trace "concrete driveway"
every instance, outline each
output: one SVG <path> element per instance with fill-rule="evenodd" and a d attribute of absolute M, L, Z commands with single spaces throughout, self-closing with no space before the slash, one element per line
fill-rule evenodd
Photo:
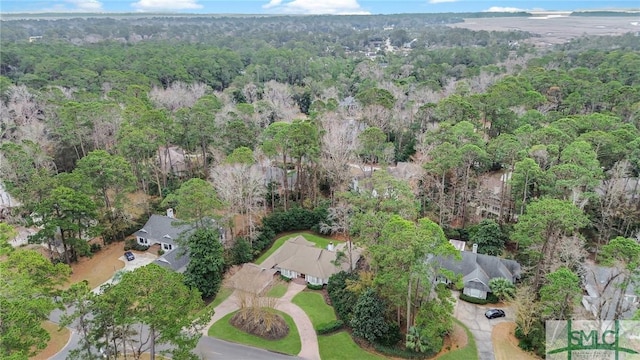
<path fill-rule="evenodd" d="M 156 260 L 159 256 L 146 252 L 139 252 L 133 251 L 135 259 L 131 261 L 127 261 L 123 253 L 118 259 L 125 263 L 125 267 L 117 271 L 132 271 L 138 268 L 149 264 Z M 104 283 L 92 290 L 95 294 L 100 294 L 100 290 L 101 286 L 106 284 L 110 284 L 114 282 L 114 276 Z"/>
<path fill-rule="evenodd" d="M 480 360 L 495 360 L 492 339 L 492 330 L 495 325 L 502 322 L 510 322 L 514 321 L 514 315 L 513 310 L 508 307 L 495 307 L 505 311 L 506 317 L 488 320 L 483 314 L 493 306 L 489 305 L 475 305 L 458 299 L 454 311 L 454 316 L 469 328 L 475 339 L 479 357 Z M 457 298 L 457 294 L 453 295 Z"/>

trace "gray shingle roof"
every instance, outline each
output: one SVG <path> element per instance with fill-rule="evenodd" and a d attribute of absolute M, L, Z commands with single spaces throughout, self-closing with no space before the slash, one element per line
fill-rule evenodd
<path fill-rule="evenodd" d="M 192 226 L 174 218 L 170 218 L 166 216 L 153 214 L 145 224 L 142 229 L 138 230 L 135 234 L 135 236 L 140 236 L 151 240 L 155 240 L 158 242 L 163 242 L 169 244 L 176 245 L 175 240 L 180 237 L 181 233 L 191 229 Z"/>
<path fill-rule="evenodd" d="M 177 272 L 182 273 L 185 271 L 190 259 L 187 254 L 182 254 L 182 249 L 175 249 L 166 253 L 162 256 L 154 261 L 154 263 L 163 267 L 171 269 Z"/>
<path fill-rule="evenodd" d="M 459 261 L 451 257 L 436 257 L 436 261 L 438 261 L 441 267 L 463 276 L 464 287 L 490 292 L 489 281 L 494 278 L 500 277 L 505 278 L 511 281 L 515 278 L 519 278 L 521 273 L 521 267 L 519 263 L 513 260 L 508 260 L 493 256 L 464 251 L 461 252 L 462 259 Z"/>
<path fill-rule="evenodd" d="M 153 214 L 145 224 L 142 229 L 138 230 L 134 235 L 149 239 L 150 243 L 156 242 L 161 243 L 165 243 L 173 245 L 174 249 L 167 252 L 158 259 L 153 262 L 156 264 L 171 269 L 177 272 L 184 272 L 189 261 L 188 254 L 182 255 L 183 251 L 178 246 L 176 240 L 192 229 L 192 225 L 183 222 L 177 219 L 165 216 Z"/>

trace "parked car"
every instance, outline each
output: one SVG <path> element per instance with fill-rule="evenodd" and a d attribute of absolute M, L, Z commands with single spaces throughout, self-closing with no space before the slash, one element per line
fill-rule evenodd
<path fill-rule="evenodd" d="M 130 251 L 126 251 L 124 254 L 127 260 L 130 261 L 134 260 L 135 258 L 134 254 Z"/>
<path fill-rule="evenodd" d="M 504 311 L 499 309 L 490 309 L 485 312 L 485 315 L 488 320 L 489 319 L 497 318 L 506 316 Z"/>

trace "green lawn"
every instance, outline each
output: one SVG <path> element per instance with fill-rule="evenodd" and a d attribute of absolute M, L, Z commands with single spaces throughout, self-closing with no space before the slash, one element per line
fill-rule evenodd
<path fill-rule="evenodd" d="M 215 308 L 215 307 L 219 305 L 230 296 L 233 291 L 232 289 L 225 287 L 221 287 L 217 294 L 215 298 L 210 305 L 211 306 Z"/>
<path fill-rule="evenodd" d="M 292 302 L 302 308 L 309 317 L 314 327 L 331 321 L 336 320 L 334 309 L 330 306 L 326 304 L 321 293 L 313 291 L 303 291 L 296 295 L 292 300 Z"/>
<path fill-rule="evenodd" d="M 316 244 L 317 247 L 326 248 L 327 246 L 332 240 L 327 238 L 322 237 L 308 233 L 299 232 L 297 233 L 286 235 L 276 239 L 273 245 L 255 261 L 255 264 L 260 264 L 281 246 L 283 245 L 285 241 L 297 236 L 301 235 L 307 240 Z"/>
<path fill-rule="evenodd" d="M 466 346 L 460 349 L 449 352 L 439 357 L 438 360 L 456 360 L 460 359 L 471 360 L 478 360 L 478 354 L 476 345 L 474 337 L 466 326 L 456 319 L 453 320 L 464 329 L 467 335 L 468 342 Z"/>
<path fill-rule="evenodd" d="M 236 312 L 229 314 L 218 321 L 209 329 L 208 335 L 214 337 L 224 340 L 265 349 L 291 355 L 297 355 L 301 349 L 301 343 L 298 331 L 292 318 L 283 312 L 275 311 L 283 316 L 290 329 L 289 333 L 285 338 L 278 340 L 269 340 L 253 335 L 249 334 L 238 329 L 229 323 L 230 319 Z"/>
<path fill-rule="evenodd" d="M 285 284 L 277 284 L 270 289 L 265 296 L 277 298 L 281 298 L 286 292 L 288 288 L 288 286 L 285 282 Z"/>
<path fill-rule="evenodd" d="M 318 337 L 320 356 L 322 360 L 338 360 L 347 359 L 370 360 L 378 360 L 385 359 L 385 357 L 370 353 L 361 348 L 356 344 L 348 333 L 343 331 L 329 335 L 322 335 Z M 467 359 L 465 358 L 457 358 L 460 359 Z"/>

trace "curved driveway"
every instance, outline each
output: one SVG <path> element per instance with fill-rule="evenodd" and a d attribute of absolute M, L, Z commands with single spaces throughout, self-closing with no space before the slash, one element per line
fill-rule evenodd
<path fill-rule="evenodd" d="M 301 358 L 309 360 L 320 360 L 319 349 L 316 332 L 307 314 L 299 307 L 291 302 L 291 299 L 297 294 L 305 289 L 307 285 L 298 284 L 290 282 L 286 293 L 277 301 L 276 309 L 284 312 L 291 316 L 298 329 L 301 341 L 301 351 L 297 354 Z M 215 313 L 210 322 L 203 330 L 204 337 L 207 337 L 208 329 L 216 322 L 228 314 L 239 309 L 236 300 L 235 294 L 232 294 L 214 309 Z"/>
<path fill-rule="evenodd" d="M 475 339 L 479 357 L 479 360 L 495 360 L 492 339 L 492 329 L 497 323 L 513 321 L 513 313 L 511 309 L 507 307 L 500 307 L 506 312 L 506 317 L 493 319 L 489 320 L 483 315 L 490 306 L 481 306 L 473 304 L 457 299 L 454 315 L 459 320 L 468 327 Z M 456 292 L 453 296 L 457 297 Z"/>

